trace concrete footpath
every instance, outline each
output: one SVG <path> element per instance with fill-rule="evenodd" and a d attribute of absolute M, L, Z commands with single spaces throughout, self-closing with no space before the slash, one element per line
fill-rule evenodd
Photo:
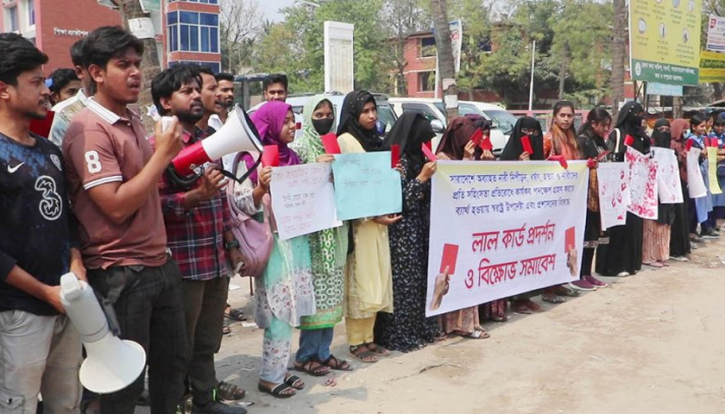
<path fill-rule="evenodd" d="M 375 364 L 365 365 L 354 361 L 354 372 L 336 373 L 337 386 L 324 385 L 328 377 L 316 378 L 300 374 L 308 386 L 291 399 L 279 400 L 257 391 L 257 375 L 261 360 L 262 330 L 239 322 L 232 323 L 232 334 L 225 336 L 217 361 L 218 377 L 246 388 L 249 413 L 339 414 L 344 413 L 384 414 L 529 413 L 533 414 L 566 413 L 588 414 L 631 413 L 635 414 L 725 413 L 725 358 L 725 267 L 718 256 L 725 255 L 725 241 L 716 241 L 694 251 L 690 263 L 671 262 L 671 267 L 655 270 L 645 269 L 635 276 L 624 278 L 604 278 L 611 286 L 573 299 L 561 305 L 544 304 L 545 312 L 525 316 L 513 314 L 508 322 L 483 325 L 492 334 L 490 339 L 474 340 L 455 337 L 413 353 L 395 353 Z M 248 279 L 235 278 L 233 283 L 241 288 L 230 292 L 231 303 L 252 314 L 253 306 Z M 333 354 L 349 360 L 345 344 L 344 323 L 336 328 Z M 292 348 L 297 349 L 297 331 Z M 148 413 L 147 409 L 139 407 L 138 413 Z"/>

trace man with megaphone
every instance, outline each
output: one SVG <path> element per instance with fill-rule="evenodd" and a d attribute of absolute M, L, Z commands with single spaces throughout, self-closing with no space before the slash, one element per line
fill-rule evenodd
<path fill-rule="evenodd" d="M 224 312 L 230 278 L 226 263 L 229 258 L 233 266 L 242 261 L 239 245 L 231 231 L 231 217 L 224 188 L 226 184 L 217 162 L 205 163 L 193 188 L 187 190 L 180 188 L 165 175 L 160 185 L 161 201 L 169 247 L 180 268 L 183 277 L 182 292 L 188 338 L 191 346 L 191 358 L 188 372 L 189 384 L 193 398 L 192 412 L 198 414 L 243 414 L 247 411 L 243 407 L 226 405 L 216 399 L 218 383 L 214 363 L 214 355 L 221 345 Z M 159 113 L 164 116 L 176 116 L 182 129 L 182 139 L 186 148 L 207 138 L 208 133 L 194 125 L 206 114 L 202 101 L 202 74 L 196 65 L 183 64 L 174 66 L 161 72 L 152 82 L 152 96 Z"/>

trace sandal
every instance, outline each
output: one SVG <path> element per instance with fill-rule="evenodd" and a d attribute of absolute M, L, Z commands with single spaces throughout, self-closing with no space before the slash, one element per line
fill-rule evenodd
<path fill-rule="evenodd" d="M 223 335 L 226 335 L 231 334 L 231 329 L 229 325 L 226 320 L 223 323 L 223 327 L 222 331 Z"/>
<path fill-rule="evenodd" d="M 553 287 L 553 291 L 555 295 L 561 296 L 576 297 L 580 296 L 580 292 L 579 291 L 567 288 L 561 285 L 560 285 Z"/>
<path fill-rule="evenodd" d="M 368 343 L 370 344 L 366 344 L 368 349 L 374 354 L 380 356 L 389 356 L 393 353 L 391 351 L 381 346 L 374 343 Z"/>
<path fill-rule="evenodd" d="M 233 320 L 242 322 L 247 320 L 247 316 L 244 313 L 241 308 L 233 308 L 235 309 L 230 309 L 228 313 L 225 316 Z"/>
<path fill-rule="evenodd" d="M 470 333 L 459 333 L 459 335 L 465 338 L 474 339 L 485 339 L 490 338 L 490 334 L 489 333 L 482 330 L 474 330 L 474 332 Z"/>
<path fill-rule="evenodd" d="M 552 293 L 548 294 L 545 294 L 541 295 L 542 300 L 549 303 L 556 304 L 560 304 L 566 302 L 566 300 L 562 297 Z"/>
<path fill-rule="evenodd" d="M 258 386 L 258 390 L 265 393 L 269 394 L 276 398 L 289 398 L 296 395 L 296 390 L 292 387 L 285 383 L 278 384 L 273 388 L 268 388 L 259 382 Z"/>
<path fill-rule="evenodd" d="M 524 301 L 524 304 L 533 312 L 540 312 L 543 310 L 541 306 L 530 299 L 528 299 Z"/>
<path fill-rule="evenodd" d="M 361 362 L 366 363 L 374 363 L 378 362 L 377 357 L 364 345 L 359 345 L 357 346 L 350 346 L 349 349 L 350 355 L 355 359 Z"/>
<path fill-rule="evenodd" d="M 226 400 L 242 400 L 246 394 L 245 390 L 233 384 L 221 380 L 217 386 L 217 394 L 221 399 Z"/>
<path fill-rule="evenodd" d="M 328 359 L 319 363 L 330 368 L 334 370 L 347 371 L 352 371 L 353 369 L 351 365 L 347 361 L 338 359 L 334 355 L 330 355 Z"/>
<path fill-rule="evenodd" d="M 324 376 L 330 373 L 330 367 L 329 367 L 318 362 L 313 360 L 309 360 L 306 362 L 295 362 L 294 366 L 296 370 L 317 377 Z"/>
<path fill-rule="evenodd" d="M 526 304 L 522 301 L 517 301 L 513 303 L 512 302 L 511 308 L 515 313 L 522 314 L 531 314 L 532 312 Z"/>
<path fill-rule="evenodd" d="M 297 390 L 301 390 L 305 388 L 305 385 L 301 378 L 295 375 L 291 375 L 286 376 L 284 382 L 284 383 Z"/>

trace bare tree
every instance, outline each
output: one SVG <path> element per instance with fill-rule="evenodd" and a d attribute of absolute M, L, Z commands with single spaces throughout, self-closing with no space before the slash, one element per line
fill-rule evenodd
<path fill-rule="evenodd" d="M 386 0 L 383 10 L 383 17 L 392 42 L 392 60 L 395 66 L 396 88 L 396 93 L 403 96 L 407 94 L 407 89 L 405 75 L 405 70 L 408 63 L 405 57 L 405 51 L 406 39 L 412 34 L 421 31 L 430 27 L 429 21 L 425 18 L 425 14 L 417 0 Z"/>
<path fill-rule="evenodd" d="M 450 97 L 455 97 L 455 102 L 457 103 L 458 90 L 455 79 L 455 64 L 453 55 L 446 0 L 431 0 L 431 11 L 434 19 L 435 37 L 438 56 L 438 68 L 443 89 L 443 94 L 446 101 L 447 117 L 450 121 L 458 116 L 458 106 L 450 107 L 448 104 Z"/>
<path fill-rule="evenodd" d="M 619 104 L 624 101 L 624 70 L 626 49 L 625 48 L 625 34 L 627 29 L 626 10 L 626 5 L 625 0 L 613 0 L 614 9 L 612 57 L 612 69 L 611 73 L 612 77 L 613 107 L 613 119 L 617 119 Z"/>
<path fill-rule="evenodd" d="M 252 55 L 252 49 L 254 41 L 262 28 L 263 23 L 262 14 L 256 0 L 220 0 L 220 33 L 222 56 L 222 68 L 236 75 L 244 64 L 248 64 Z"/>

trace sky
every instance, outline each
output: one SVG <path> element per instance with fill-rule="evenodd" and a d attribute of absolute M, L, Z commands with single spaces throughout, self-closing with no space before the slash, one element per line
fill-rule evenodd
<path fill-rule="evenodd" d="M 276 22 L 282 20 L 283 16 L 279 13 L 278 14 L 279 9 L 290 6 L 294 3 L 294 0 L 258 0 L 260 7 L 266 18 Z"/>

